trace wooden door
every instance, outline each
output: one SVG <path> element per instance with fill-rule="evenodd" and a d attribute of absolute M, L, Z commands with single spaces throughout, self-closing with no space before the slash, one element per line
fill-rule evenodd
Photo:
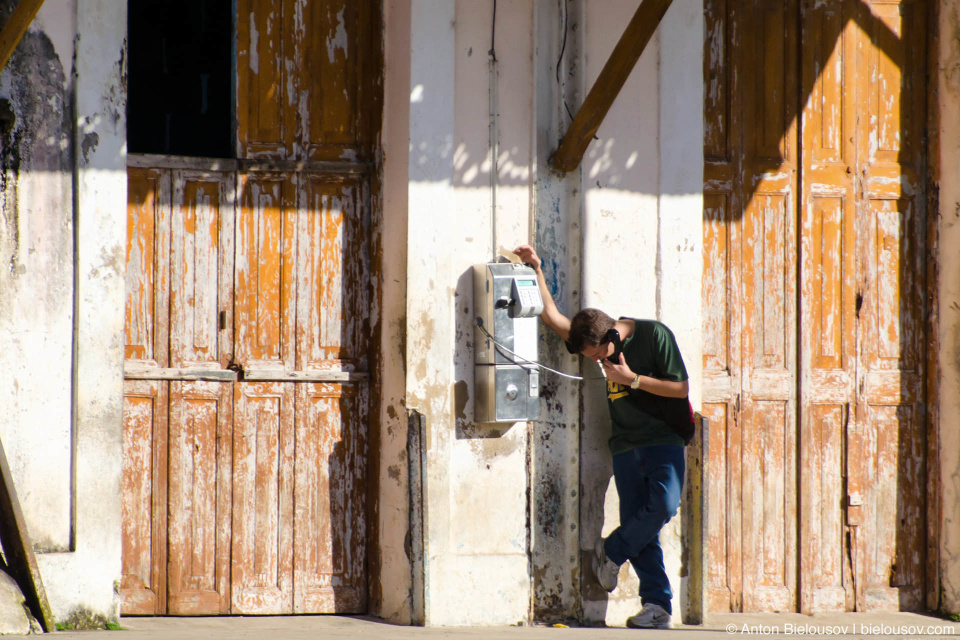
<path fill-rule="evenodd" d="M 159 156 L 134 157 L 128 175 L 127 337 L 124 488 L 123 614 L 190 614 L 361 613 L 366 609 L 366 435 L 370 333 L 370 213 L 378 106 L 378 4 L 343 0 L 238 0 L 236 43 L 237 120 L 236 161 Z"/>
<path fill-rule="evenodd" d="M 753 124 L 743 129 L 742 184 L 750 189 L 745 195 L 741 223 L 741 275 L 743 291 L 743 316 L 741 378 L 741 411 L 742 517 L 743 605 L 746 610 L 793 610 L 796 596 L 796 503 L 789 498 L 796 481 L 796 250 L 798 151 L 795 111 L 797 88 L 790 70 L 796 66 L 796 0 L 772 3 L 761 0 L 744 3 L 743 30 L 755 35 L 742 43 L 746 71 L 743 81 L 744 121 Z"/>
<path fill-rule="evenodd" d="M 709 607 L 718 611 L 917 609 L 923 606 L 926 584 L 924 373 L 924 219 L 923 172 L 925 3 L 911 1 L 760 3 L 749 0 L 711 0 L 707 5 L 705 77 L 704 412 L 711 420 Z"/>
<path fill-rule="evenodd" d="M 368 192 L 366 178 L 313 173 L 291 176 L 272 171 L 253 175 L 151 168 L 130 170 L 128 297 L 129 310 L 124 481 L 124 611 L 128 614 L 178 614 L 362 612 L 366 605 L 365 557 L 366 361 L 368 338 Z M 163 349 L 154 336 L 169 336 Z"/>
<path fill-rule="evenodd" d="M 858 492 L 849 506 L 854 538 L 853 560 L 856 579 L 858 609 L 919 609 L 925 606 L 927 573 L 926 556 L 928 537 L 926 461 L 927 448 L 924 381 L 926 373 L 924 324 L 928 309 L 924 278 L 926 258 L 925 161 L 924 137 L 927 89 L 925 79 L 927 3 L 915 0 L 880 2 L 856 9 L 861 27 L 858 43 L 857 139 L 858 145 L 857 187 L 861 195 L 858 210 L 860 275 L 863 285 L 859 314 L 860 340 L 856 426 L 849 435 L 849 474 Z"/>
<path fill-rule="evenodd" d="M 807 97 L 802 111 L 803 179 L 800 249 L 801 259 L 800 437 L 801 537 L 801 611 L 849 610 L 854 606 L 844 507 L 846 467 L 845 451 L 846 435 L 855 411 L 857 364 L 857 198 L 854 175 L 856 164 L 856 106 L 852 89 L 858 85 L 855 57 L 859 27 L 850 14 L 851 3 L 835 2 L 816 5 L 803 4 L 800 29 L 804 46 L 801 53 L 801 82 Z"/>

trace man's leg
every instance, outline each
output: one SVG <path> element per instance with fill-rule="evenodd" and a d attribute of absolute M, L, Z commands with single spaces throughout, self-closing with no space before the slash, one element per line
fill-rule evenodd
<path fill-rule="evenodd" d="M 670 613 L 672 592 L 665 570 L 658 532 L 676 513 L 679 503 L 684 471 L 684 449 L 678 446 L 658 446 L 654 447 L 639 447 L 613 457 L 614 475 L 620 501 L 620 514 L 621 524 L 606 540 L 605 549 L 609 558 L 618 565 L 629 559 L 634 566 L 641 581 L 640 593 L 642 602 L 658 604 Z"/>

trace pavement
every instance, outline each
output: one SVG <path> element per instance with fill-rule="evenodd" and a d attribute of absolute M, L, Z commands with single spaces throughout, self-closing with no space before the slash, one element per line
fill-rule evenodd
<path fill-rule="evenodd" d="M 121 631 L 57 631 L 57 640 L 94 640 L 93 635 L 104 636 L 98 640 L 218 640 L 235 639 L 278 640 L 334 640 L 349 639 L 392 640 L 472 640 L 492 638 L 512 640 L 589 640 L 639 638 L 656 638 L 660 640 L 726 640 L 768 637 L 799 639 L 840 637 L 869 639 L 890 637 L 930 640 L 960 636 L 960 623 L 920 614 L 906 613 L 839 613 L 835 614 L 712 614 L 704 625 L 696 626 L 679 625 L 669 630 L 638 630 L 619 628 L 538 625 L 494 627 L 416 627 L 394 625 L 369 616 L 327 616 L 215 617 L 195 618 L 173 617 L 130 617 L 121 619 Z"/>

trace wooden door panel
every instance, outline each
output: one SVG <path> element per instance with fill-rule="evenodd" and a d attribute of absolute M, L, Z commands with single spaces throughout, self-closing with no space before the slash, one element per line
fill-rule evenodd
<path fill-rule="evenodd" d="M 236 221 L 235 336 L 236 361 L 246 369 L 259 368 L 281 372 L 295 370 L 295 332 L 296 203 L 293 179 L 283 174 L 251 174 L 240 177 L 240 198 Z"/>
<path fill-rule="evenodd" d="M 860 446 L 868 463 L 857 467 L 865 516 L 858 535 L 857 557 L 863 577 L 862 609 L 917 610 L 924 606 L 926 527 L 925 479 L 926 475 L 926 446 L 922 399 L 921 342 L 923 317 L 925 305 L 918 280 L 921 271 L 918 237 L 918 211 L 910 199 L 872 200 L 864 204 L 868 214 L 864 226 L 865 291 L 861 318 L 863 329 L 863 388 L 858 409 Z"/>
<path fill-rule="evenodd" d="M 708 602 L 711 611 L 739 611 L 741 607 L 742 580 L 740 572 L 742 564 L 741 525 L 739 516 L 742 512 L 741 493 L 729 487 L 739 485 L 741 477 L 741 444 L 735 416 L 735 407 L 724 403 L 704 403 L 700 412 L 709 420 L 709 441 L 710 451 L 708 493 L 708 541 L 710 552 L 708 556 Z"/>
<path fill-rule="evenodd" d="M 369 331 L 369 316 L 363 311 L 369 308 L 367 280 L 369 253 L 361 219 L 365 187 L 364 182 L 303 173 L 299 198 L 298 231 L 298 250 L 297 369 L 311 371 L 335 369 L 365 370 L 366 344 Z"/>
<path fill-rule="evenodd" d="M 294 383 L 235 383 L 235 413 L 233 443 L 233 495 L 232 612 L 236 614 L 271 614 L 290 613 L 293 605 L 292 564 L 293 548 L 293 481 L 295 441 L 294 424 Z"/>
<path fill-rule="evenodd" d="M 122 528 L 122 572 L 120 584 L 123 615 L 160 615 L 166 612 L 166 537 L 167 409 L 167 383 L 159 381 L 124 381 Z"/>
<path fill-rule="evenodd" d="M 232 281 L 231 274 L 233 239 L 232 175 L 224 173 L 176 171 L 173 176 L 173 197 L 171 257 L 170 332 L 171 366 L 178 368 L 198 368 L 225 369 L 232 353 Z"/>
<path fill-rule="evenodd" d="M 720 184 L 712 183 L 704 195 L 704 279 L 702 307 L 704 311 L 703 356 L 703 403 L 701 411 L 709 420 L 710 441 L 708 529 L 711 549 L 718 551 L 711 554 L 708 568 L 710 609 L 718 611 L 739 611 L 741 590 L 740 493 L 727 488 L 740 484 L 740 441 L 736 421 L 736 414 L 740 388 L 740 363 L 739 320 L 735 312 L 740 295 L 737 275 L 740 256 L 736 222 L 731 209 L 732 194 Z"/>
<path fill-rule="evenodd" d="M 169 493 L 169 518 L 168 613 L 175 615 L 207 615 L 229 613 L 229 578 L 231 488 L 230 430 L 232 417 L 231 383 L 172 381 L 170 386 Z"/>
<path fill-rule="evenodd" d="M 305 124 L 302 136 L 307 158 L 314 160 L 357 159 L 365 141 L 364 123 L 361 117 L 360 99 L 369 89 L 362 81 L 367 62 L 368 41 L 370 37 L 370 4 L 344 0 L 334 0 L 323 2 L 305 2 L 302 9 L 305 31 L 311 36 L 303 39 L 301 45 L 306 53 L 304 60 L 314 61 L 309 67 L 302 63 L 297 66 L 297 73 L 304 77 L 303 88 L 304 99 L 300 103 L 300 120 Z"/>
<path fill-rule="evenodd" d="M 237 0 L 237 124 L 239 157 L 285 159 L 292 156 L 295 136 L 295 106 L 297 99 L 296 75 L 289 72 L 294 61 L 293 32 L 294 8 L 291 2 L 282 0 Z"/>
<path fill-rule="evenodd" d="M 711 423 L 711 480 L 726 483 L 727 491 L 712 490 L 711 500 L 732 510 L 736 496 L 742 497 L 743 519 L 710 517 L 711 550 L 710 577 L 711 608 L 736 610 L 736 595 L 731 535 L 742 534 L 743 609 L 778 609 L 799 601 L 801 611 L 920 607 L 930 582 L 926 567 L 926 455 L 924 387 L 924 167 L 926 2 L 906 0 L 765 3 L 754 0 L 710 0 L 705 7 L 704 412 L 723 424 Z M 723 332 L 738 319 L 742 338 L 740 359 L 723 341 Z M 804 558 L 799 577 L 772 552 L 784 544 L 784 556 Z M 729 319 L 721 316 L 721 282 L 734 297 Z M 800 508 L 798 553 L 789 545 L 795 508 Z M 800 473 L 799 496 L 791 497 L 793 467 Z M 798 577 L 799 600 L 788 594 Z M 782 486 L 787 504 L 779 509 Z M 739 368 L 741 378 L 725 373 Z"/>
<path fill-rule="evenodd" d="M 130 168 L 128 172 L 127 244 L 126 266 L 125 360 L 142 366 L 165 367 L 168 361 L 167 318 L 169 287 L 169 252 L 170 174 L 161 170 Z"/>
<path fill-rule="evenodd" d="M 297 385 L 297 405 L 296 448 L 294 581 L 295 585 L 294 612 L 299 613 L 355 613 L 364 611 L 366 606 L 365 545 L 365 474 L 366 444 L 364 433 L 366 396 L 365 386 L 303 383 Z"/>
<path fill-rule="evenodd" d="M 796 479 L 793 466 L 788 461 L 794 459 L 795 438 L 789 408 L 792 403 L 781 401 L 754 401 L 744 412 L 742 455 L 744 473 L 742 498 L 743 522 L 743 607 L 745 611 L 790 611 L 795 609 L 796 556 L 796 506 L 793 500 L 788 499 L 787 489 L 795 486 Z"/>
<path fill-rule="evenodd" d="M 802 574 L 802 611 L 845 611 L 848 606 L 848 587 L 850 580 L 846 567 L 847 548 L 844 516 L 843 451 L 844 431 L 849 415 L 849 404 L 805 404 L 802 476 L 801 568 Z"/>
<path fill-rule="evenodd" d="M 788 387 L 793 365 L 791 354 L 795 341 L 792 331 L 795 314 L 794 287 L 794 249 L 790 241 L 794 237 L 794 210 L 789 193 L 761 193 L 756 193 L 744 212 L 743 229 L 743 276 L 745 325 L 751 327 L 751 331 L 745 335 L 744 364 L 750 375 L 761 374 L 764 378 L 759 384 L 769 388 Z"/>
<path fill-rule="evenodd" d="M 796 20 L 797 0 L 784 0 L 780 2 L 768 2 L 764 0 L 745 0 L 743 32 L 751 35 L 743 37 L 744 57 L 743 100 L 744 122 L 751 124 L 743 129 L 747 186 L 763 171 L 778 173 L 795 168 L 796 158 L 795 122 L 797 87 L 795 81 L 796 48 L 797 36 Z M 794 166 L 782 166 L 783 161 Z"/>

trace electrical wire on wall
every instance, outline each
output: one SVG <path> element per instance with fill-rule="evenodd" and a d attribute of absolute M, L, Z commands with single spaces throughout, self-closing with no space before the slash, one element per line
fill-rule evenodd
<path fill-rule="evenodd" d="M 489 150 L 491 159 L 490 170 L 491 205 L 491 240 L 492 262 L 496 262 L 498 257 L 497 232 L 497 198 L 498 176 L 499 136 L 498 111 L 498 64 L 495 47 L 497 0 L 494 0 L 491 33 L 491 46 L 488 52 L 489 58 L 489 115 Z"/>

